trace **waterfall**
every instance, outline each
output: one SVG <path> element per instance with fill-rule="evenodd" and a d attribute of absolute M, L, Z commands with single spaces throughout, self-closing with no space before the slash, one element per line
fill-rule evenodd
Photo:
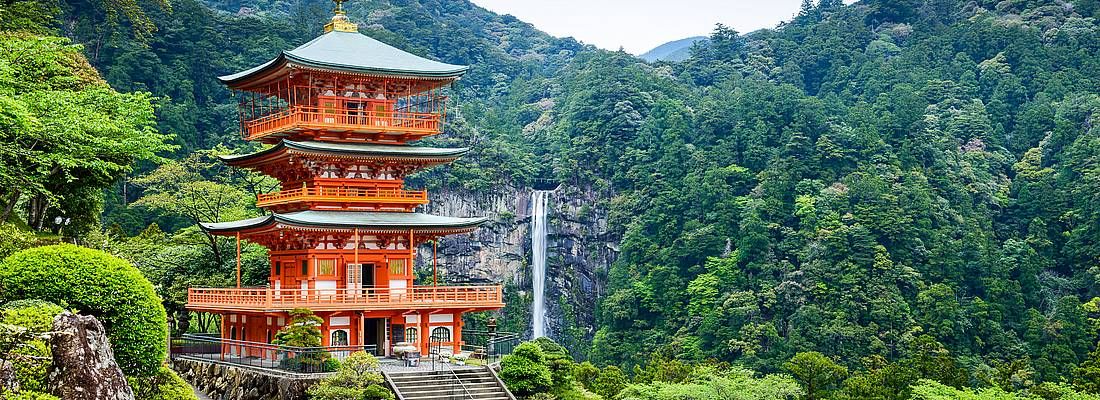
<path fill-rule="evenodd" d="M 534 190 L 531 195 L 532 218 L 531 222 L 532 258 L 533 292 L 532 313 L 533 338 L 545 337 L 546 323 L 545 298 L 546 271 L 547 225 L 546 219 L 548 198 L 551 191 L 541 190 Z"/>

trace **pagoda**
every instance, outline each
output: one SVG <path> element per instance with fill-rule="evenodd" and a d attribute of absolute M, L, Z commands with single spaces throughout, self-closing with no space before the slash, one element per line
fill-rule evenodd
<path fill-rule="evenodd" d="M 257 196 L 257 206 L 269 210 L 269 215 L 239 221 L 201 224 L 204 231 L 237 238 L 237 288 L 189 288 L 187 309 L 221 315 L 221 335 L 224 340 L 270 343 L 275 333 L 289 323 L 288 310 L 309 308 L 321 318 L 322 343 L 326 346 L 371 346 L 380 355 L 391 355 L 395 346 L 414 347 L 424 353 L 432 336 L 433 345 L 460 351 L 464 313 L 503 308 L 501 286 L 441 286 L 434 279 L 431 286 L 415 286 L 413 268 L 417 246 L 445 235 L 473 232 L 486 218 L 455 218 L 415 212 L 429 200 L 425 191 L 404 189 L 404 178 L 415 171 L 453 161 L 470 149 L 414 146 L 409 143 L 442 132 L 447 99 L 443 92 L 469 68 L 421 58 L 361 34 L 344 13 L 338 0 L 335 14 L 321 36 L 254 68 L 218 78 L 242 96 L 239 111 L 243 138 L 271 145 L 253 154 L 222 157 L 228 165 L 254 170 L 280 180 L 281 191 Z M 262 244 L 270 251 L 270 275 L 266 288 L 240 287 L 240 240 Z"/>

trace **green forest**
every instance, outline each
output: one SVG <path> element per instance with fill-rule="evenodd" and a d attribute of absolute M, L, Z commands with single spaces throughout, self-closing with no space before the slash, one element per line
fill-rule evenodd
<path fill-rule="evenodd" d="M 564 191 L 596 194 L 592 208 L 605 211 L 622 252 L 600 279 L 605 286 L 591 334 L 577 326 L 558 338 L 523 344 L 501 373 L 515 393 L 533 399 L 1100 399 L 1100 37 L 1100 0 L 917 0 L 805 1 L 796 16 L 774 28 L 745 33 L 719 24 L 685 61 L 648 63 L 626 52 L 601 50 L 569 38 L 555 38 L 514 17 L 494 14 L 463 0 L 372 0 L 344 5 L 362 33 L 413 53 L 472 68 L 450 91 L 453 106 L 443 135 L 425 140 L 428 144 L 473 147 L 469 156 L 410 178 L 417 186 L 477 193 L 554 182 Z M 69 241 L 129 260 L 149 280 L 178 330 L 207 325 L 183 310 L 188 286 L 230 287 L 234 279 L 234 241 L 209 235 L 195 225 L 256 216 L 255 195 L 278 187 L 271 178 L 226 167 L 215 156 L 258 150 L 240 138 L 236 99 L 215 77 L 250 67 L 317 36 L 332 7 L 328 1 L 238 0 L 0 0 L 0 204 L 0 258 L 29 247 Z M 245 284 L 263 285 L 268 273 L 266 249 L 246 243 L 242 258 Z M 501 319 L 520 331 L 530 316 L 510 306 Z"/>

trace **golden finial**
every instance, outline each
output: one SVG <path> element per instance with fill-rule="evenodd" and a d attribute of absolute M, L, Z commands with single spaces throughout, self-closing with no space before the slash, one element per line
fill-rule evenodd
<path fill-rule="evenodd" d="M 324 27 L 324 32 L 327 33 L 334 31 L 347 32 L 357 32 L 357 24 L 350 22 L 341 4 L 348 0 L 333 0 L 336 5 L 332 19 Z"/>

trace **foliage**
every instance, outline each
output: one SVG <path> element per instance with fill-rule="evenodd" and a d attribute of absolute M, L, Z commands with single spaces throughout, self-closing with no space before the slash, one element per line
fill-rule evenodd
<path fill-rule="evenodd" d="M 517 346 L 512 353 L 502 358 L 500 376 L 503 381 L 512 392 L 520 396 L 528 396 L 538 393 L 548 393 L 553 385 L 553 373 L 546 364 L 547 359 L 541 346 L 534 342 L 524 342 Z"/>
<path fill-rule="evenodd" d="M 0 32 L 0 122 L 0 197 L 4 207 L 0 220 L 6 220 L 22 199 L 26 198 L 26 220 L 36 229 L 45 229 L 47 219 L 62 216 L 68 220 L 70 230 L 83 233 L 95 224 L 102 205 L 101 189 L 133 170 L 136 161 L 160 160 L 157 154 L 171 149 L 167 137 L 156 130 L 152 97 L 147 93 L 119 93 L 109 87 L 86 61 L 79 46 L 71 45 L 68 39 L 53 37 L 39 37 L 24 33 Z"/>
<path fill-rule="evenodd" d="M 6 328 L 5 335 L 11 335 L 11 340 L 23 336 L 27 340 L 19 340 L 4 346 L 7 350 L 0 354 L 0 359 L 7 360 L 13 364 L 16 379 L 22 391 L 34 391 L 47 392 L 47 374 L 50 366 L 51 354 L 48 341 L 43 337 L 27 337 L 21 334 L 17 334 Z M 0 324 L 26 329 L 29 334 L 42 334 L 52 331 L 53 318 L 65 310 L 61 307 L 49 302 L 38 300 L 15 300 L 0 306 Z"/>
<path fill-rule="evenodd" d="M 790 372 L 792 376 L 805 390 L 805 399 L 819 399 L 828 398 L 830 393 L 838 387 L 842 380 L 847 377 L 848 369 L 837 364 L 820 353 L 814 352 L 803 352 L 795 355 L 785 366 L 786 370 Z"/>
<path fill-rule="evenodd" d="M 158 368 L 156 373 L 145 377 L 128 377 L 127 379 L 134 392 L 136 398 L 152 400 L 193 400 L 197 399 L 194 391 L 189 384 L 185 381 L 174 371 L 165 364 Z"/>
<path fill-rule="evenodd" d="M 290 319 L 288 324 L 277 332 L 272 340 L 272 344 L 296 348 L 316 348 L 322 346 L 321 333 L 320 327 L 324 321 L 309 309 L 297 308 L 289 311 Z M 298 371 L 320 371 L 331 372 L 339 368 L 339 363 L 326 351 L 305 351 L 280 361 L 283 368 Z"/>
<path fill-rule="evenodd" d="M 686 383 L 675 383 L 657 382 L 646 384 L 634 384 L 626 387 L 615 399 L 624 400 L 668 400 L 687 399 L 710 400 L 769 399 L 799 399 L 803 394 L 797 383 L 788 377 L 780 375 L 770 375 L 760 378 L 755 378 L 753 372 L 741 368 L 722 372 L 713 371 L 697 375 Z"/>
<path fill-rule="evenodd" d="M 0 223 L 0 260 L 18 251 L 31 247 L 36 241 L 35 235 L 31 232 L 22 229 L 15 224 L 7 223 Z"/>
<path fill-rule="evenodd" d="M 40 299 L 57 303 L 95 317 L 103 323 L 120 367 L 127 376 L 142 377 L 156 372 L 166 355 L 167 329 L 166 314 L 151 284 L 129 263 L 99 251 L 67 244 L 27 249 L 6 258 L 0 265 L 0 286 L 4 287 L 3 300 Z"/>
<path fill-rule="evenodd" d="M 331 400 L 394 400 L 394 394 L 384 386 L 384 379 L 378 371 L 379 362 L 374 356 L 362 351 L 358 351 L 351 354 L 344 360 L 335 374 L 325 378 L 309 388 L 307 392 L 312 399 Z"/>
<path fill-rule="evenodd" d="M 1002 400 L 1025 399 L 1029 397 L 1025 396 L 1020 396 L 1005 392 L 999 389 L 993 388 L 977 391 L 956 389 L 931 380 L 922 380 L 912 388 L 913 395 L 912 399 L 917 400 L 945 400 L 949 399 L 962 400 Z"/>
<path fill-rule="evenodd" d="M 5 399 L 12 400 L 59 400 L 59 398 L 50 394 L 42 392 L 26 391 L 22 391 L 20 392 L 9 396 Z"/>

